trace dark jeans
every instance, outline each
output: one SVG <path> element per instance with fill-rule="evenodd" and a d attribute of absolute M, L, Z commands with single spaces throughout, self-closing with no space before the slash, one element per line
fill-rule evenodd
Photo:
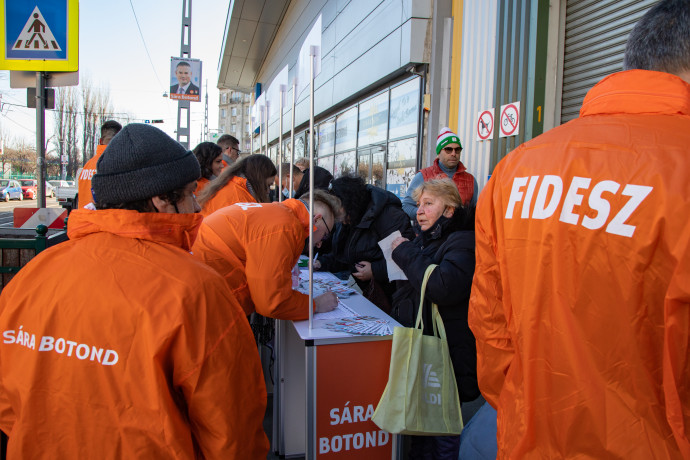
<path fill-rule="evenodd" d="M 410 449 L 408 459 L 411 460 L 458 460 L 460 444 L 460 435 L 455 436 L 410 436 Z"/>

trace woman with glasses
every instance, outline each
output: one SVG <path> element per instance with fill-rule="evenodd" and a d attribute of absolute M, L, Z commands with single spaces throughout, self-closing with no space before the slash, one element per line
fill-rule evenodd
<path fill-rule="evenodd" d="M 417 209 L 416 202 L 413 198 L 413 193 L 423 182 L 435 179 L 450 178 L 456 186 L 463 202 L 469 206 L 476 206 L 478 191 L 478 184 L 473 175 L 467 172 L 465 167 L 460 160 L 462 149 L 459 136 L 447 128 L 442 128 L 437 138 L 436 152 L 438 156 L 432 165 L 419 171 L 413 178 L 408 187 L 406 195 L 402 201 L 403 209 L 416 224 L 416 215 Z"/>
<path fill-rule="evenodd" d="M 219 177 L 209 183 L 199 196 L 198 201 L 202 209 L 201 213 L 206 216 L 221 208 L 240 202 L 269 203 L 269 188 L 277 174 L 276 168 L 272 161 L 264 155 L 257 154 L 238 161 L 229 166 L 222 171 Z"/>
<path fill-rule="evenodd" d="M 195 147 L 193 151 L 200 165 L 201 171 L 201 177 L 197 182 L 197 188 L 195 192 L 198 196 L 203 189 L 209 184 L 209 182 L 219 176 L 223 168 L 222 149 L 219 145 L 211 142 L 202 142 Z"/>
<path fill-rule="evenodd" d="M 390 311 L 390 303 L 394 285 L 389 281 L 385 259 L 378 243 L 398 229 L 404 237 L 414 238 L 409 219 L 402 210 L 400 200 L 392 193 L 377 187 L 366 185 L 363 179 L 357 176 L 344 176 L 332 181 L 329 192 L 339 198 L 343 205 L 345 216 L 341 224 L 334 231 L 331 252 L 318 258 L 313 266 L 317 269 L 334 272 L 345 272 L 352 275 L 365 296 L 373 303 L 386 312 Z"/>
<path fill-rule="evenodd" d="M 475 263 L 474 208 L 462 208 L 459 191 L 451 180 L 446 178 L 423 182 L 413 193 L 418 206 L 417 219 L 421 232 L 414 240 L 401 237 L 393 241 L 392 258 L 409 279 L 397 282 L 398 288 L 393 296 L 393 308 L 390 315 L 407 327 L 413 327 L 418 310 L 424 273 L 430 264 L 438 265 L 428 280 L 423 314 L 424 334 L 433 335 L 431 317 L 431 303 L 436 303 L 444 324 L 452 363 L 461 403 L 473 401 L 480 396 L 477 380 L 475 339 L 468 325 L 468 307 Z M 428 458 L 457 460 L 460 444 L 460 436 L 411 436 L 409 459 L 419 459 Z M 466 413 L 473 405 L 462 407 Z"/>

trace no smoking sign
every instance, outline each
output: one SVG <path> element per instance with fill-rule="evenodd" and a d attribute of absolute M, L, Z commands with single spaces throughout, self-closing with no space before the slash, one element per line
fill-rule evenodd
<path fill-rule="evenodd" d="M 499 137 L 507 137 L 517 135 L 519 134 L 520 108 L 520 102 L 514 102 L 501 106 L 500 112 L 499 129 Z"/>

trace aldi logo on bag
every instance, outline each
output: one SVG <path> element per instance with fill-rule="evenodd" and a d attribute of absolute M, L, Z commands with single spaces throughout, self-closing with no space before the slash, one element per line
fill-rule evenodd
<path fill-rule="evenodd" d="M 436 372 L 432 371 L 432 364 L 423 364 L 424 378 L 423 380 L 424 388 L 440 388 L 441 386 Z M 441 393 L 433 393 L 429 391 L 424 391 L 425 401 L 429 404 L 441 405 Z"/>

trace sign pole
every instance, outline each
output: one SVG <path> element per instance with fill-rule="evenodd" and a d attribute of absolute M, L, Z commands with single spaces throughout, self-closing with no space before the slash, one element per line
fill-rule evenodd
<path fill-rule="evenodd" d="M 291 121 L 291 138 L 290 143 L 291 147 L 290 152 L 290 166 L 294 165 L 294 158 L 295 140 L 294 136 L 295 122 L 295 116 L 296 94 L 296 84 L 293 79 L 292 92 L 292 98 Z M 290 182 L 289 188 L 290 192 L 291 197 L 293 193 L 293 184 L 291 180 Z"/>
<path fill-rule="evenodd" d="M 40 71 L 36 73 L 36 146 L 38 173 L 38 184 L 37 188 L 38 192 L 37 204 L 39 208 L 46 208 L 45 183 L 45 93 L 45 74 Z"/>
<path fill-rule="evenodd" d="M 314 154 L 313 150 L 314 146 L 314 63 L 316 52 L 316 46 L 310 46 L 310 112 L 309 135 L 309 145 L 308 149 L 309 161 L 309 308 L 309 329 L 312 330 L 313 326 L 313 262 L 314 256 L 313 237 L 314 195 Z"/>
<path fill-rule="evenodd" d="M 176 136 L 176 140 L 182 144 L 185 149 L 189 150 L 190 138 L 190 118 L 191 114 L 190 105 L 190 101 L 184 100 L 178 100 L 177 129 Z M 191 58 L 191 24 L 192 0 L 182 0 L 181 42 L 180 55 L 183 58 Z M 182 124 L 183 119 L 187 119 L 184 128 Z"/>
<path fill-rule="evenodd" d="M 278 197 L 278 201 L 281 202 L 283 201 L 282 192 L 282 169 L 283 160 L 282 147 L 283 125 L 283 100 L 285 93 L 285 85 L 280 85 L 279 121 L 279 131 L 278 154 L 278 170 L 279 176 Z M 290 180 L 292 183 L 292 173 L 290 169 Z M 292 197 L 291 193 L 288 198 Z"/>
<path fill-rule="evenodd" d="M 253 112 L 254 112 L 253 108 L 256 102 L 255 92 L 253 92 L 252 95 L 252 100 L 251 104 L 252 108 L 250 115 L 250 154 L 254 154 L 254 121 L 255 117 Z"/>

